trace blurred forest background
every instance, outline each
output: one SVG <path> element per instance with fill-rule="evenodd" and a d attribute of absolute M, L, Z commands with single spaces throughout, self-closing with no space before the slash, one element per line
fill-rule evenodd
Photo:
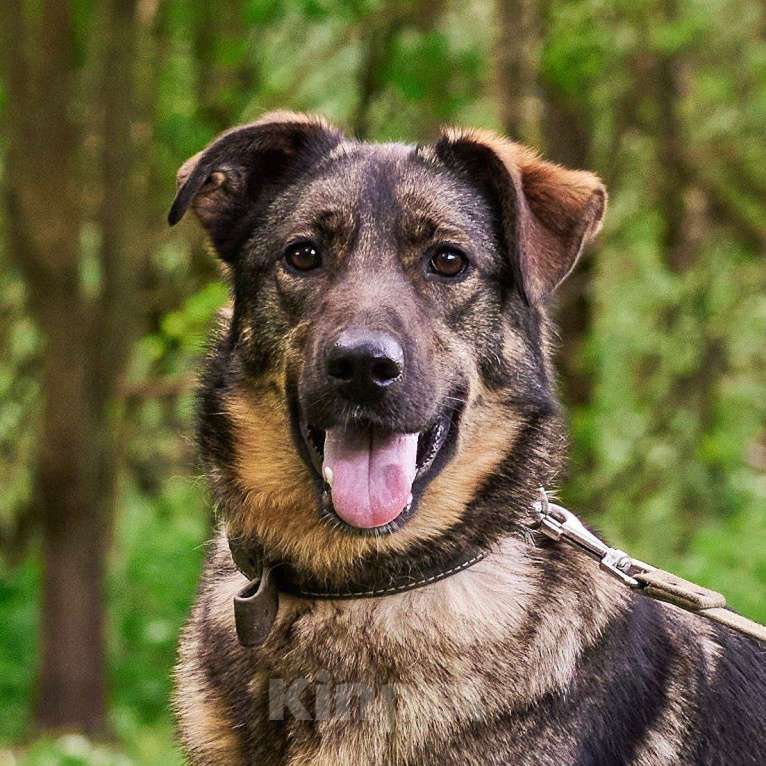
<path fill-rule="evenodd" d="M 559 296 L 561 387 L 572 428 L 572 464 L 560 496 L 631 553 L 726 592 L 735 608 L 766 621 L 766 9 L 760 0 L 234 0 L 3 0 L 0 11 L 2 114 L 0 240 L 0 764 L 179 764 L 167 705 L 176 636 L 195 589 L 211 512 L 192 446 L 194 373 L 212 317 L 228 296 L 197 228 L 189 221 L 171 232 L 164 223 L 178 165 L 224 128 L 278 107 L 319 111 L 363 138 L 426 140 L 445 122 L 497 128 L 540 148 L 549 159 L 601 173 L 612 195 L 606 230 Z"/>

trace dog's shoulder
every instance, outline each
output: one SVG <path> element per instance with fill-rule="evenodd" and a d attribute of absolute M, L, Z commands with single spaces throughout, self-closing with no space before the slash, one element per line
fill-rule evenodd
<path fill-rule="evenodd" d="M 710 677 L 699 702 L 699 715 L 697 725 L 698 742 L 696 755 L 698 763 L 766 764 L 766 644 L 739 634 L 724 626 L 715 626 L 713 641 L 720 648 L 715 670 Z"/>
<path fill-rule="evenodd" d="M 243 766 L 255 762 L 268 766 L 284 763 L 281 750 L 282 738 L 270 720 L 265 705 L 253 704 L 260 692 L 259 680 L 264 675 L 251 651 L 246 650 L 238 642 L 234 622 L 233 597 L 247 582 L 237 570 L 231 558 L 223 529 L 219 530 L 209 548 L 195 603 L 179 640 L 177 661 L 174 672 L 174 694 L 172 703 L 179 737 L 190 760 L 196 766 Z"/>
<path fill-rule="evenodd" d="M 622 717 L 629 724 L 644 719 L 644 731 L 636 738 L 633 763 L 639 766 L 658 766 L 662 764 L 729 764 L 743 766 L 766 763 L 766 645 L 671 605 L 652 601 L 636 593 L 632 602 L 631 626 L 625 638 L 616 642 L 622 656 L 609 662 L 613 669 L 625 668 L 624 679 L 620 685 L 624 700 L 615 692 L 610 703 L 612 726 Z M 618 630 L 612 637 L 620 639 Z"/>

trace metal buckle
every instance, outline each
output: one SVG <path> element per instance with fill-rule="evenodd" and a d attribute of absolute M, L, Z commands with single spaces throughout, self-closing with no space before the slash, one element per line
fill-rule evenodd
<path fill-rule="evenodd" d="M 602 569 L 632 588 L 640 588 L 640 583 L 632 575 L 652 568 L 642 562 L 631 559 L 624 551 L 610 547 L 588 530 L 576 516 L 563 507 L 550 503 L 545 489 L 540 488 L 540 499 L 533 504 L 540 515 L 539 524 L 540 531 L 551 539 L 557 541 L 562 539 L 578 548 L 597 561 Z"/>

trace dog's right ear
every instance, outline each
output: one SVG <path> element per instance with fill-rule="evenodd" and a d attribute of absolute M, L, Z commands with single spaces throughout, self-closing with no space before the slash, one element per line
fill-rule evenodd
<path fill-rule="evenodd" d="M 206 148 L 186 161 L 177 172 L 177 194 L 168 215 L 168 222 L 172 226 L 181 220 L 190 205 L 210 237 L 216 249 L 224 260 L 232 260 L 238 246 L 250 227 L 257 203 L 278 184 L 296 176 L 303 169 L 308 168 L 343 140 L 342 133 L 318 117 L 289 112 L 271 112 L 252 124 L 234 128 L 220 135 Z"/>

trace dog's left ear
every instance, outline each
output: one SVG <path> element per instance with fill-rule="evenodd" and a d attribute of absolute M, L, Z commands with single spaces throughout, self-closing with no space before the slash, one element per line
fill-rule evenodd
<path fill-rule="evenodd" d="M 520 277 L 525 295 L 531 304 L 544 301 L 571 271 L 584 247 L 599 232 L 606 209 L 607 197 L 605 188 L 597 176 L 589 172 L 570 170 L 542 160 L 532 150 L 487 131 L 449 130 L 434 145 L 435 154 L 444 163 L 487 193 L 498 203 L 507 246 L 514 256 L 514 270 Z"/>

